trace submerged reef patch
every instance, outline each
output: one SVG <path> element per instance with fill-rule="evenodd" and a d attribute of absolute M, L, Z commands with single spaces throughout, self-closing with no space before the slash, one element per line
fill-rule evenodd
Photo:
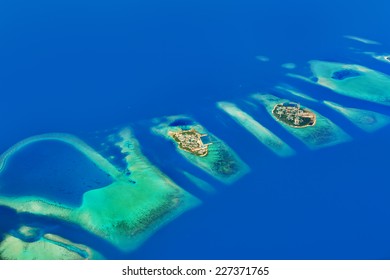
<path fill-rule="evenodd" d="M 287 92 L 287 93 L 300 98 L 305 99 L 312 102 L 318 102 L 318 100 L 312 97 L 297 90 L 296 90 L 290 86 L 286 85 L 279 85 L 274 88 L 277 90 L 283 92 Z"/>
<path fill-rule="evenodd" d="M 200 204 L 199 200 L 182 189 L 145 158 L 140 150 L 139 143 L 134 137 L 130 128 L 124 128 L 109 137 L 109 144 L 119 148 L 127 165 L 127 170 L 120 170 L 83 141 L 73 135 L 65 134 L 47 134 L 29 138 L 14 145 L 0 157 L 0 172 L 5 168 L 10 157 L 25 145 L 42 140 L 53 139 L 66 142 L 82 152 L 100 168 L 107 173 L 114 179 L 113 183 L 101 188 L 88 191 L 83 194 L 82 206 L 74 207 L 36 196 L 8 197 L 0 194 L 0 204 L 14 209 L 19 213 L 28 213 L 50 217 L 67 221 L 78 225 L 109 242 L 122 251 L 128 252 L 134 250 L 161 227 L 184 212 Z"/>
<path fill-rule="evenodd" d="M 316 116 L 316 123 L 312 126 L 308 126 L 304 128 L 295 128 L 288 125 L 278 120 L 273 113 L 275 106 L 279 104 L 290 103 L 289 100 L 279 98 L 275 96 L 268 94 L 255 94 L 251 96 L 251 98 L 264 106 L 269 114 L 277 121 L 289 132 L 293 135 L 300 140 L 311 149 L 317 149 L 339 144 L 345 142 L 350 141 L 352 138 L 339 127 L 328 119 L 317 112 L 313 110 L 311 110 Z"/>
<path fill-rule="evenodd" d="M 19 229 L 19 236 L 12 234 L 7 234 L 4 239 L 0 243 L 0 259 L 7 260 L 75 260 L 98 259 L 105 259 L 102 255 L 94 250 L 84 245 L 80 244 L 74 243 L 57 235 L 47 233 L 45 234 L 36 234 L 41 232 L 38 229 L 24 226 Z M 21 238 L 21 235 L 25 235 L 29 238 Z"/>
<path fill-rule="evenodd" d="M 339 94 L 384 105 L 390 105 L 390 76 L 374 70 L 365 67 L 360 65 L 339 63 L 313 60 L 310 64 L 313 75 L 318 78 L 317 84 L 328 88 Z M 335 75 L 340 78 L 335 79 Z M 352 74 L 353 77 L 348 77 Z"/>
<path fill-rule="evenodd" d="M 345 35 L 344 38 L 356 41 L 362 43 L 372 45 L 380 45 L 380 43 L 376 41 L 372 40 L 357 36 L 349 35 Z"/>
<path fill-rule="evenodd" d="M 216 189 L 210 184 L 206 181 L 186 171 L 181 171 L 182 174 L 195 185 L 201 190 L 209 194 L 213 194 L 216 193 Z"/>
<path fill-rule="evenodd" d="M 279 156 L 284 157 L 295 155 L 295 151 L 288 145 L 277 136 L 265 127 L 258 122 L 251 116 L 236 106 L 235 104 L 227 102 L 218 102 L 217 106 L 231 117 L 235 121 L 241 126 L 243 127 L 255 137 L 270 150 Z"/>
<path fill-rule="evenodd" d="M 156 119 L 153 121 L 154 125 L 151 129 L 154 134 L 162 137 L 174 143 L 177 148 L 177 150 L 183 157 L 196 166 L 200 168 L 216 179 L 224 183 L 232 183 L 241 177 L 249 171 L 249 168 L 228 145 L 214 135 L 207 131 L 205 127 L 193 120 L 193 124 L 189 125 L 181 125 L 171 126 L 171 124 L 176 122 L 177 119 L 189 118 L 185 116 L 171 116 L 166 118 Z M 178 143 L 170 136 L 173 134 L 180 133 L 184 131 L 191 131 L 192 129 L 203 135 L 207 135 L 208 138 L 207 155 L 201 157 L 190 152 L 184 150 L 180 148 Z M 189 143 L 194 140 L 196 139 L 188 139 Z"/>
<path fill-rule="evenodd" d="M 367 132 L 373 132 L 378 130 L 390 124 L 390 116 L 385 115 L 380 113 L 362 109 L 346 107 L 336 103 L 328 101 L 324 101 L 324 104 L 328 106 L 338 112 L 358 127 L 363 130 Z"/>
<path fill-rule="evenodd" d="M 290 69 L 295 69 L 297 67 L 295 63 L 285 63 L 281 65 L 282 68 L 292 70 Z"/>

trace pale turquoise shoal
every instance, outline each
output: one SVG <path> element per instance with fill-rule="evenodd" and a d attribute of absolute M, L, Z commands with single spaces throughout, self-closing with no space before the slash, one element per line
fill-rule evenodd
<path fill-rule="evenodd" d="M 171 116 L 159 119 L 155 119 L 152 123 L 156 124 L 150 129 L 154 134 L 163 137 L 171 142 L 175 145 L 177 150 L 184 158 L 216 179 L 226 184 L 231 184 L 249 172 L 249 168 L 229 146 L 219 138 L 211 133 L 203 126 L 198 123 L 194 120 L 192 120 L 192 125 L 170 126 L 171 123 L 181 119 L 191 119 L 190 117 L 183 115 L 176 116 Z M 208 146 L 208 155 L 204 157 L 200 157 L 192 154 L 179 148 L 177 144 L 172 137 L 169 136 L 169 131 L 174 132 L 189 129 L 194 128 L 200 133 L 207 134 L 212 141 L 212 145 Z"/>
<path fill-rule="evenodd" d="M 278 156 L 285 157 L 291 156 L 295 154 L 295 151 L 287 144 L 281 139 L 268 129 L 262 125 L 251 116 L 236 106 L 235 104 L 227 102 L 218 102 L 217 106 L 226 113 L 237 123 L 244 128 L 254 136 L 259 141 Z"/>
<path fill-rule="evenodd" d="M 336 103 L 328 101 L 324 101 L 323 103 L 338 112 L 358 127 L 363 130 L 367 132 L 373 132 L 378 130 L 390 124 L 390 116 L 379 113 L 373 111 L 355 108 L 346 107 Z"/>
<path fill-rule="evenodd" d="M 379 45 L 382 44 L 378 42 L 373 40 L 364 38 L 362 37 L 350 35 L 345 35 L 344 38 L 345 38 L 356 41 L 362 43 L 370 45 Z"/>
<path fill-rule="evenodd" d="M 105 258 L 98 252 L 84 245 L 74 243 L 57 235 L 49 234 L 45 234 L 33 241 L 25 241 L 11 234 L 6 234 L 0 243 L 0 259 L 7 260 L 72 260 L 103 259 Z M 31 232 L 36 229 L 30 229 Z"/>
<path fill-rule="evenodd" d="M 284 85 L 279 85 L 274 88 L 279 91 L 286 92 L 294 96 L 296 96 L 300 98 L 305 99 L 312 102 L 318 102 L 318 100 L 308 95 L 294 89 L 288 86 Z"/>
<path fill-rule="evenodd" d="M 375 59 L 382 62 L 389 63 L 390 63 L 390 54 L 388 53 L 384 53 L 368 52 L 357 52 L 360 53 L 370 56 Z"/>
<path fill-rule="evenodd" d="M 291 102 L 288 100 L 279 98 L 275 96 L 268 94 L 255 94 L 250 96 L 256 101 L 265 106 L 265 108 L 270 115 L 283 127 L 294 136 L 301 141 L 311 149 L 317 149 L 331 146 L 346 142 L 351 140 L 351 137 L 339 127 L 327 118 L 323 116 L 314 110 L 310 109 L 312 112 L 316 114 L 316 124 L 313 126 L 302 128 L 294 128 L 282 122 L 277 120 L 277 118 L 273 116 L 272 111 L 275 105 L 282 103 Z"/>
<path fill-rule="evenodd" d="M 128 165 L 128 170 L 119 172 L 117 168 L 106 160 L 99 154 L 76 137 L 68 135 L 56 134 L 54 140 L 67 142 L 76 149 L 81 151 L 104 171 L 113 175 L 115 179 L 113 183 L 105 187 L 89 191 L 84 193 L 81 207 L 76 208 L 38 197 L 10 197 L 0 196 L 0 205 L 8 206 L 20 212 L 24 212 L 52 217 L 75 223 L 110 242 L 120 250 L 128 252 L 136 249 L 146 240 L 160 228 L 184 212 L 201 204 L 200 200 L 183 190 L 144 157 L 139 148 L 139 143 L 134 137 L 130 128 L 125 128 L 111 138 L 120 140 L 110 144 L 119 146 Z M 17 144 L 6 152 L 2 157 L 2 170 L 8 159 L 25 145 L 41 140 L 48 140 L 47 134 L 27 139 Z"/>
<path fill-rule="evenodd" d="M 297 67 L 295 63 L 285 63 L 281 65 L 282 68 L 291 70 L 296 68 Z"/>
<path fill-rule="evenodd" d="M 323 61 L 315 60 L 309 61 L 313 75 L 317 79 L 316 83 L 332 90 L 337 93 L 350 97 L 385 105 L 390 105 L 390 76 L 363 66 L 354 64 L 347 64 Z M 346 70 L 357 72 L 360 76 L 351 76 L 340 80 L 334 78 L 334 73 Z"/>
<path fill-rule="evenodd" d="M 215 187 L 214 187 L 206 181 L 186 171 L 181 171 L 182 174 L 189 180 L 194 184 L 201 190 L 209 194 L 213 194 L 217 192 L 216 191 Z"/>

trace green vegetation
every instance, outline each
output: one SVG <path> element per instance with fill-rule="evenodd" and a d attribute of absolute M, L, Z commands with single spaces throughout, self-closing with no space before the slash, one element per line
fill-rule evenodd
<path fill-rule="evenodd" d="M 173 142 L 176 144 L 181 142 L 187 142 L 190 147 L 188 151 L 178 145 L 178 150 L 180 154 L 193 164 L 197 166 L 215 178 L 225 183 L 232 183 L 243 175 L 248 172 L 249 168 L 245 163 L 243 163 L 236 153 L 220 139 L 206 130 L 204 127 L 192 120 L 186 116 L 172 116 L 167 118 L 156 119 L 152 121 L 153 125 L 151 129 L 153 133 Z M 203 150 L 200 155 L 195 154 L 193 149 L 197 149 L 203 145 L 207 145 L 207 154 Z M 200 138 L 198 138 L 206 134 L 210 139 L 212 145 L 204 144 Z M 183 136 L 183 132 L 191 136 L 186 139 L 175 139 L 171 136 L 173 135 Z"/>
<path fill-rule="evenodd" d="M 207 156 L 208 152 L 208 145 L 210 145 L 213 143 L 205 144 L 202 142 L 201 137 L 207 135 L 203 135 L 198 132 L 193 128 L 189 129 L 191 130 L 184 130 L 177 132 L 168 132 L 169 135 L 179 144 L 179 148 L 190 153 L 194 154 L 194 155 L 202 157 Z"/>
<path fill-rule="evenodd" d="M 309 126 L 304 129 L 298 129 L 293 127 L 286 123 L 279 120 L 272 112 L 277 104 L 288 104 L 291 102 L 288 100 L 279 98 L 275 96 L 268 94 L 255 94 L 251 96 L 253 100 L 263 105 L 271 116 L 276 120 L 289 132 L 293 135 L 300 140 L 311 149 L 317 149 L 326 147 L 342 143 L 351 140 L 350 136 L 341 129 L 327 118 L 318 113 L 313 110 L 310 111 L 316 116 L 316 122 L 314 126 Z"/>
<path fill-rule="evenodd" d="M 275 118 L 284 123 L 292 127 L 299 128 L 303 128 L 315 125 L 316 121 L 316 117 L 314 113 L 309 110 L 305 108 L 300 108 L 300 104 L 288 103 L 283 104 L 278 104 L 273 108 L 272 113 Z"/>

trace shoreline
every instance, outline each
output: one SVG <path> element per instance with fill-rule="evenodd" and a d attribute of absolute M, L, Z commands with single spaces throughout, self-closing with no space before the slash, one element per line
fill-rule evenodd
<path fill-rule="evenodd" d="M 317 122 L 317 118 L 315 114 L 312 112 L 315 116 L 313 124 L 308 124 L 303 126 L 299 126 L 291 125 L 281 120 L 275 116 L 274 112 L 276 108 L 276 107 L 281 105 L 281 102 L 280 104 L 276 104 L 272 110 L 272 112 L 271 113 L 274 118 L 278 121 L 290 127 L 301 129 L 309 127 L 311 127 L 315 126 L 316 122 Z"/>

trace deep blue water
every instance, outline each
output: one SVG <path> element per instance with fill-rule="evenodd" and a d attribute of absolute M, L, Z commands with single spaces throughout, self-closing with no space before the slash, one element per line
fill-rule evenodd
<path fill-rule="evenodd" d="M 52 141 L 36 143 L 30 145 L 21 150 L 12 157 L 7 164 L 7 168 L 0 174 L 0 190 L 3 195 L 12 196 L 37 196 L 46 198 L 77 207 L 81 205 L 83 193 L 90 190 L 107 186 L 113 181 L 109 175 L 101 170 L 84 155 L 69 145 Z"/>
<path fill-rule="evenodd" d="M 187 182 L 175 169 L 175 164 L 194 173 L 216 186 L 218 193 L 209 197 L 192 186 L 184 187 L 204 200 L 204 205 L 187 213 L 161 230 L 133 254 L 122 255 L 97 238 L 86 238 L 82 231 L 54 221 L 38 221 L 53 227 L 60 233 L 91 246 L 93 242 L 110 258 L 155 259 L 390 259 L 390 219 L 388 169 L 390 127 L 372 134 L 364 134 L 335 112 L 318 104 L 307 104 L 339 124 L 354 138 L 352 142 L 313 152 L 309 150 L 275 123 L 264 111 L 251 112 L 298 151 L 298 155 L 287 160 L 276 157 L 214 106 L 215 101 L 228 100 L 240 102 L 250 93 L 257 91 L 271 91 L 276 84 L 287 83 L 312 96 L 325 97 L 339 103 L 389 114 L 389 108 L 337 95 L 328 90 L 285 77 L 286 70 L 279 66 L 287 62 L 297 63 L 299 72 L 307 71 L 307 60 L 318 59 L 361 64 L 390 74 L 390 65 L 354 53 L 349 47 L 369 51 L 390 52 L 389 16 L 390 4 L 382 0 L 364 1 L 269 1 L 239 0 L 209 1 L 49 1 L 3 0 L 0 4 L 0 43 L 1 151 L 25 137 L 40 133 L 60 131 L 84 135 L 94 131 L 162 116 L 186 113 L 192 115 L 216 135 L 228 143 L 253 170 L 233 186 L 219 184 L 178 156 L 169 156 L 172 146 L 150 136 L 141 124 L 137 132 L 146 155 L 165 172 L 180 184 Z M 2 216 L 0 226 L 4 231 L 16 226 L 8 222 L 16 217 L 14 212 L 0 209 Z M 382 46 L 368 45 L 345 39 L 343 35 L 355 35 L 381 42 Z M 260 55 L 269 57 L 270 61 L 262 62 L 254 58 Z M 164 147 L 159 156 L 154 152 L 156 147 Z M 34 223 L 36 217 L 19 217 Z"/>

